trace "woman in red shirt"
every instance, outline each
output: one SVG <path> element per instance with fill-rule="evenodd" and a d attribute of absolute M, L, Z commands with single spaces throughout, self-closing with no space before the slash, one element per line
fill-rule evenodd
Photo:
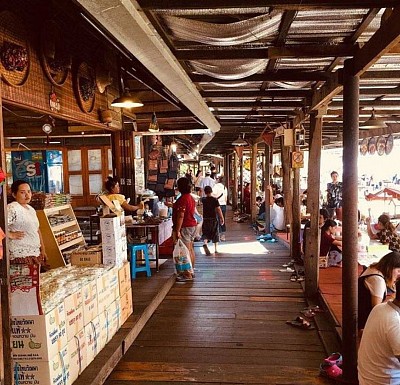
<path fill-rule="evenodd" d="M 172 220 L 173 222 L 173 238 L 175 242 L 180 238 L 189 250 L 193 269 L 195 264 L 195 255 L 193 242 L 195 235 L 197 222 L 194 215 L 196 205 L 195 201 L 191 195 L 191 182 L 186 178 L 185 177 L 178 179 L 177 184 L 178 189 L 181 195 L 175 202 L 173 206 Z M 184 276 L 189 280 L 194 277 Z"/>

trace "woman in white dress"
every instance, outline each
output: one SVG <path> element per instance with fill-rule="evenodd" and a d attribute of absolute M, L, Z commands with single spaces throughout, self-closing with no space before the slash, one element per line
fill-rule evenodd
<path fill-rule="evenodd" d="M 7 205 L 8 227 L 8 246 L 11 263 L 34 263 L 43 264 L 46 258 L 45 249 L 39 227 L 39 222 L 34 208 L 29 205 L 32 197 L 32 193 L 30 185 L 26 181 L 20 180 L 15 180 L 11 187 L 11 193 L 15 201 Z"/>

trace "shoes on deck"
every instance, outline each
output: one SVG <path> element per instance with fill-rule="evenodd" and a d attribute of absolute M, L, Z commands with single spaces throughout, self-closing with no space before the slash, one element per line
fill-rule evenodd
<path fill-rule="evenodd" d="M 203 244 L 203 247 L 205 252 L 208 257 L 209 255 L 210 257 L 211 253 L 207 245 L 208 244 Z"/>

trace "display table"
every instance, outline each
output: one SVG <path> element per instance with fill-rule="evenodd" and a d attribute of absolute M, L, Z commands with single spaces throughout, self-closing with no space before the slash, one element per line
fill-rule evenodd
<path fill-rule="evenodd" d="M 149 259 L 156 262 L 156 270 L 159 271 L 159 246 L 172 236 L 172 219 L 168 218 L 159 223 L 138 223 L 126 224 L 126 232 L 133 231 L 142 230 L 148 239 L 147 243 L 151 243 L 155 244 L 156 248 L 156 254 L 154 259 Z M 151 234 L 151 241 L 149 241 L 149 234 Z"/>

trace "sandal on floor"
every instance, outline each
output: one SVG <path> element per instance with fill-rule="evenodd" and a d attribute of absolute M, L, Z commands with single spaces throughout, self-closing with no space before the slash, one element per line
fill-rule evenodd
<path fill-rule="evenodd" d="M 286 323 L 294 327 L 295 327 L 306 330 L 314 330 L 315 328 L 310 322 L 301 317 L 298 317 L 294 320 L 290 321 L 286 321 Z"/>
<path fill-rule="evenodd" d="M 334 352 L 336 353 L 333 353 L 328 357 L 324 359 L 324 362 L 332 364 L 336 364 L 337 366 L 341 367 L 343 363 L 343 359 L 341 354 L 338 352 Z"/>
<path fill-rule="evenodd" d="M 342 374 L 342 369 L 337 366 L 336 364 L 332 364 L 325 362 L 320 365 L 320 375 L 326 377 L 334 379 L 340 377 Z"/>
<path fill-rule="evenodd" d="M 310 306 L 306 308 L 303 309 L 305 310 L 309 310 L 314 312 L 315 313 L 322 313 L 325 311 L 322 309 L 317 305 L 315 306 Z"/>
<path fill-rule="evenodd" d="M 301 312 L 305 317 L 309 318 L 313 318 L 316 314 L 315 312 L 309 309 L 305 310 L 302 310 Z"/>
<path fill-rule="evenodd" d="M 298 278 L 296 273 L 293 273 L 290 277 L 290 281 L 293 282 L 297 282 Z"/>

